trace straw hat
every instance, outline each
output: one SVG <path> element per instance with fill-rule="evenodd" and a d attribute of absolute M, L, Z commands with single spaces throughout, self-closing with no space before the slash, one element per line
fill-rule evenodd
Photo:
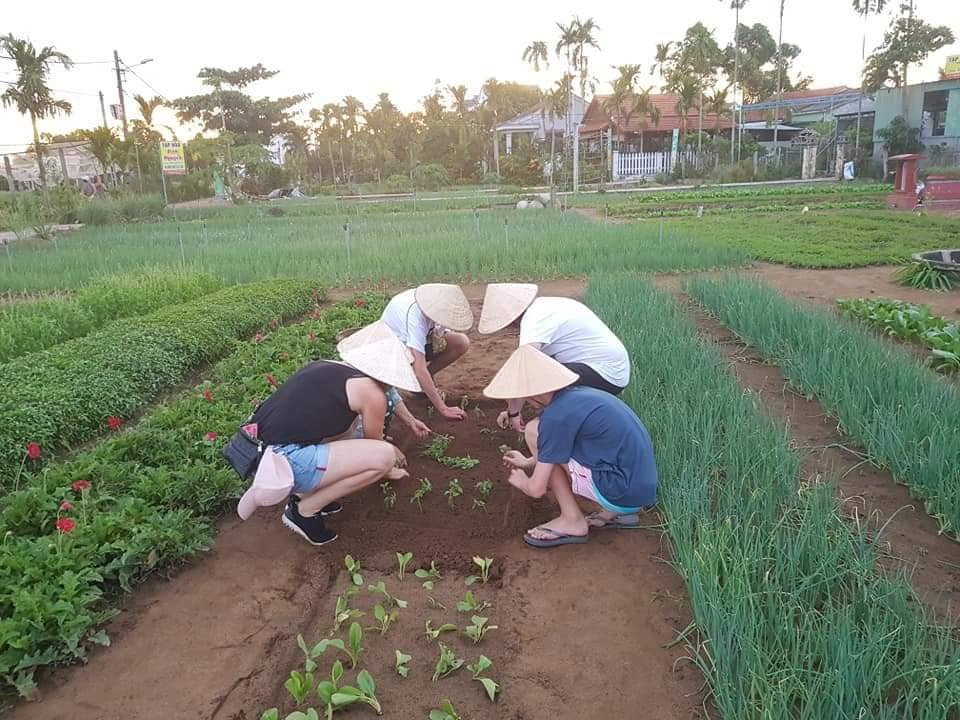
<path fill-rule="evenodd" d="M 339 342 L 336 348 L 343 360 L 367 375 L 385 384 L 413 392 L 420 392 L 421 388 L 411 366 L 412 355 L 384 322 L 376 321 Z"/>
<path fill-rule="evenodd" d="M 418 286 L 415 291 L 415 301 L 427 317 L 445 327 L 457 331 L 467 331 L 473 326 L 474 318 L 469 303 L 459 286 L 451 284 L 431 283 Z"/>
<path fill-rule="evenodd" d="M 488 334 L 498 331 L 511 323 L 527 309 L 537 296 L 538 288 L 537 284 L 513 283 L 494 283 L 487 285 L 478 330 L 482 334 Z"/>
<path fill-rule="evenodd" d="M 579 376 L 555 360 L 530 345 L 521 345 L 510 357 L 483 391 L 484 396 L 496 399 L 518 399 L 558 390 L 570 385 L 578 380 Z"/>

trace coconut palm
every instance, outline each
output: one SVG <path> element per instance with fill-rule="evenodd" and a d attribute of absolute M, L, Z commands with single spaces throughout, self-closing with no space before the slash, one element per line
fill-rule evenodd
<path fill-rule="evenodd" d="M 155 96 L 149 99 L 141 95 L 137 94 L 132 97 L 137 105 L 142 118 L 146 125 L 152 128 L 153 124 L 153 115 L 156 109 L 166 104 L 162 97 Z"/>
<path fill-rule="evenodd" d="M 350 143 L 350 149 L 351 165 L 350 176 L 351 182 L 353 176 L 357 137 L 360 131 L 360 119 L 364 110 L 363 102 L 351 95 L 349 95 L 344 98 L 341 110 L 341 126 L 345 139 L 349 137 Z M 346 178 L 346 169 L 344 165 L 344 174 Z"/>
<path fill-rule="evenodd" d="M 600 29 L 592 17 L 582 22 L 578 17 L 574 19 L 576 27 L 575 32 L 576 42 L 572 58 L 579 71 L 580 87 L 580 96 L 586 98 L 586 88 L 589 76 L 589 58 L 587 54 L 587 48 L 600 49 L 593 32 Z"/>
<path fill-rule="evenodd" d="M 62 114 L 70 114 L 72 107 L 68 101 L 54 99 L 47 84 L 47 77 L 52 63 L 57 62 L 68 68 L 72 67 L 72 61 L 69 56 L 51 46 L 45 46 L 38 51 L 32 43 L 9 34 L 0 38 L 0 49 L 15 61 L 18 77 L 0 96 L 0 102 L 4 108 L 13 106 L 22 114 L 30 116 L 41 185 L 46 189 L 46 173 L 42 157 L 42 151 L 37 124 L 37 120 Z"/>
<path fill-rule="evenodd" d="M 467 90 L 466 86 L 461 84 L 456 86 L 451 85 L 447 86 L 447 90 L 451 97 L 452 101 L 452 108 L 457 116 L 459 125 L 458 130 L 458 141 L 461 148 L 465 145 L 465 137 L 467 128 L 466 124 L 467 108 L 467 100 L 466 98 Z"/>
<path fill-rule="evenodd" d="M 523 61 L 529 63 L 533 68 L 535 72 L 539 72 L 542 64 L 544 68 L 549 68 L 548 51 L 546 43 L 542 41 L 533 41 L 524 49 L 522 57 Z"/>
<path fill-rule="evenodd" d="M 748 0 L 729 0 L 731 9 L 735 10 L 734 55 L 734 71 L 732 80 L 733 100 L 731 104 L 731 117 L 732 121 L 731 130 L 731 164 L 735 159 L 735 152 L 734 131 L 736 127 L 736 100 L 739 66 L 739 12 L 745 5 Z M 722 3 L 728 0 L 721 0 Z"/>
<path fill-rule="evenodd" d="M 637 80 L 641 67 L 638 63 L 615 66 L 619 76 L 611 83 L 611 94 L 602 102 L 602 110 L 613 117 L 613 123 L 621 133 L 630 120 L 635 111 Z"/>
<path fill-rule="evenodd" d="M 688 113 L 697 106 L 697 99 L 700 92 L 700 84 L 697 78 L 689 74 L 683 74 L 675 80 L 673 88 L 677 95 L 677 99 L 674 108 L 677 113 L 680 117 L 681 131 L 681 135 L 685 137 L 687 132 Z"/>
<path fill-rule="evenodd" d="M 572 89 L 572 76 L 566 73 L 563 78 L 555 83 L 555 87 L 546 93 L 543 101 L 546 114 L 551 120 L 551 153 L 550 157 L 551 167 L 551 187 L 555 184 L 556 168 L 556 157 L 555 142 L 556 138 L 555 125 L 555 120 L 564 116 L 569 106 Z"/>
<path fill-rule="evenodd" d="M 722 115 L 726 114 L 729 108 L 728 101 L 728 89 L 714 88 L 713 93 L 705 97 L 705 105 L 707 112 L 715 116 L 715 123 L 714 130 L 715 136 L 719 134 L 720 119 Z"/>
<path fill-rule="evenodd" d="M 659 72 L 662 81 L 664 78 L 664 71 L 671 54 L 672 42 L 665 43 L 657 43 L 656 50 L 655 61 L 650 70 L 651 77 L 655 72 Z"/>

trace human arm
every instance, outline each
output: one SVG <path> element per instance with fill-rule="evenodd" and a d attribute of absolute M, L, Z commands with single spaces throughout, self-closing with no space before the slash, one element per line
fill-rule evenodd
<path fill-rule="evenodd" d="M 427 366 L 425 354 L 413 348 L 409 348 L 414 358 L 413 368 L 422 390 L 426 396 L 441 415 L 447 419 L 456 420 L 463 420 L 466 415 L 465 411 L 458 407 L 449 407 L 441 397 Z"/>
<path fill-rule="evenodd" d="M 401 399 L 394 407 L 394 411 L 398 418 L 405 423 L 418 438 L 423 438 L 428 436 L 432 430 L 423 422 L 415 417 Z"/>
<path fill-rule="evenodd" d="M 549 484 L 549 480 L 555 466 L 553 463 L 536 462 L 530 475 L 524 470 L 519 468 L 514 468 L 508 477 L 508 482 L 513 486 L 532 498 L 542 498 L 546 493 Z"/>

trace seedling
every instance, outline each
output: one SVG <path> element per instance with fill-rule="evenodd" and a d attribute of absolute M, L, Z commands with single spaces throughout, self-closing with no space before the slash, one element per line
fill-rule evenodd
<path fill-rule="evenodd" d="M 443 701 L 439 709 L 432 709 L 429 714 L 429 720 L 462 720 L 461 716 L 457 713 L 449 699 Z"/>
<path fill-rule="evenodd" d="M 493 483 L 488 479 L 478 481 L 475 485 L 475 490 L 483 499 L 487 499 L 491 493 L 493 488 Z"/>
<path fill-rule="evenodd" d="M 407 565 L 413 560 L 413 552 L 408 552 L 404 553 L 396 552 L 396 555 L 399 567 L 399 580 L 402 582 Z"/>
<path fill-rule="evenodd" d="M 350 627 L 348 632 L 349 648 L 346 652 L 349 654 L 351 661 L 351 668 L 355 668 L 357 664 L 362 648 L 363 631 L 359 623 L 353 622 Z"/>
<path fill-rule="evenodd" d="M 349 599 L 359 591 L 356 587 L 351 587 L 338 596 L 335 609 L 335 619 L 332 633 L 337 633 L 344 622 L 363 616 L 364 612 L 349 607 Z"/>
<path fill-rule="evenodd" d="M 339 682 L 343 674 L 343 664 L 338 660 L 332 665 L 330 680 L 323 680 L 318 683 L 317 689 L 317 693 L 326 706 L 327 716 L 328 720 L 332 718 L 333 713 L 336 708 L 334 706 L 333 696 L 339 689 Z"/>
<path fill-rule="evenodd" d="M 486 506 L 486 501 L 480 498 L 473 498 L 472 505 L 473 510 L 481 509 L 485 510 Z"/>
<path fill-rule="evenodd" d="M 491 428 L 487 427 L 483 427 L 479 429 L 479 433 L 486 435 L 493 434 L 495 431 Z"/>
<path fill-rule="evenodd" d="M 465 411 L 466 411 L 469 404 L 470 399 L 468 395 L 463 395 L 460 404 L 460 408 Z"/>
<path fill-rule="evenodd" d="M 513 450 L 513 448 L 506 444 L 502 444 L 498 446 L 498 451 L 503 455 L 512 450 Z"/>
<path fill-rule="evenodd" d="M 313 687 L 313 676 L 312 672 L 308 672 L 302 673 L 296 670 L 290 672 L 290 676 L 284 685 L 298 706 L 302 705 L 307 695 Z"/>
<path fill-rule="evenodd" d="M 446 606 L 439 602 L 432 596 L 428 596 L 427 599 L 429 606 L 434 609 L 446 610 Z"/>
<path fill-rule="evenodd" d="M 359 702 L 368 705 L 374 709 L 378 715 L 382 714 L 381 706 L 375 694 L 376 688 L 374 679 L 367 670 L 361 670 L 357 677 L 357 687 L 343 686 L 337 689 L 331 697 L 333 711 Z M 331 714 L 328 709 L 328 718 Z"/>
<path fill-rule="evenodd" d="M 383 595 L 385 602 L 388 606 L 394 606 L 402 609 L 406 608 L 408 604 L 406 601 L 393 597 L 387 590 L 383 581 L 379 581 L 376 585 L 368 585 L 368 592 Z"/>
<path fill-rule="evenodd" d="M 349 554 L 344 557 L 344 563 L 354 585 L 359 586 L 363 586 L 363 578 L 360 572 L 361 568 L 359 561 L 357 561 Z"/>
<path fill-rule="evenodd" d="M 468 455 L 461 457 L 457 457 L 445 456 L 438 459 L 439 463 L 445 466 L 463 470 L 470 470 L 478 465 L 480 461 Z"/>
<path fill-rule="evenodd" d="M 484 558 L 477 556 L 473 556 L 473 563 L 479 567 L 481 572 L 480 576 L 471 575 L 466 578 L 465 583 L 469 587 L 478 580 L 482 580 L 483 584 L 487 584 L 490 570 L 493 560 L 492 558 Z"/>
<path fill-rule="evenodd" d="M 448 500 L 449 506 L 453 509 L 454 505 L 455 499 L 463 494 L 463 490 L 458 479 L 454 478 L 449 481 L 448 486 L 444 493 Z"/>
<path fill-rule="evenodd" d="M 476 600 L 472 591 L 468 590 L 465 595 L 464 600 L 457 602 L 457 610 L 462 613 L 478 613 L 491 606 L 487 601 L 479 602 Z"/>
<path fill-rule="evenodd" d="M 412 656 L 405 654 L 399 650 L 395 650 L 395 669 L 396 673 L 405 679 L 408 675 L 409 669 L 408 664 L 412 657 Z"/>
<path fill-rule="evenodd" d="M 480 655 L 478 661 L 474 664 L 467 665 L 467 669 L 471 672 L 474 680 L 481 683 L 491 702 L 496 702 L 496 696 L 500 690 L 500 686 L 493 680 L 482 675 L 492 666 L 492 662 L 485 655 Z"/>
<path fill-rule="evenodd" d="M 422 478 L 419 482 L 419 486 L 409 502 L 416 502 L 421 512 L 423 511 L 422 506 L 422 500 L 432 489 L 432 484 L 428 478 Z"/>
<path fill-rule="evenodd" d="M 383 502 L 386 509 L 391 509 L 395 506 L 397 499 L 397 493 L 390 482 L 386 482 L 379 484 L 383 495 Z"/>
<path fill-rule="evenodd" d="M 459 658 L 446 644 L 440 642 L 439 647 L 439 656 L 432 679 L 435 683 L 439 679 L 445 677 L 460 668 L 464 663 L 463 659 Z"/>
<path fill-rule="evenodd" d="M 487 625 L 488 618 L 473 615 L 471 619 L 473 623 L 465 628 L 464 632 L 476 645 L 480 642 L 489 630 L 497 629 L 499 626 Z"/>
<path fill-rule="evenodd" d="M 297 638 L 297 642 L 305 657 L 305 669 L 308 673 L 312 673 L 317 667 L 315 659 L 324 654 L 328 647 L 333 647 L 342 651 L 346 651 L 343 641 L 339 639 L 326 639 L 322 640 L 311 648 L 307 646 L 303 636 L 298 634 Z"/>
<path fill-rule="evenodd" d="M 425 634 L 429 640 L 435 640 L 444 632 L 454 632 L 458 629 L 456 625 L 448 623 L 442 625 L 435 629 L 431 626 L 432 624 L 430 620 L 425 621 Z"/>
<path fill-rule="evenodd" d="M 433 590 L 435 581 L 441 579 L 441 574 L 434 561 L 432 561 L 429 570 L 423 569 L 422 568 L 415 571 L 415 577 L 424 581 L 422 584 L 423 588 L 429 590 Z"/>
<path fill-rule="evenodd" d="M 422 454 L 433 459 L 438 461 L 446 455 L 446 452 L 453 440 L 453 436 L 441 434 L 436 434 L 428 446 L 424 450 Z"/>
<path fill-rule="evenodd" d="M 385 636 L 391 625 L 398 619 L 399 615 L 398 611 L 394 610 L 387 612 L 382 605 L 378 604 L 374 606 L 373 614 L 378 624 L 370 629 L 379 631 L 381 636 Z"/>
<path fill-rule="evenodd" d="M 473 407 L 473 412 L 478 421 L 483 418 L 486 417 L 486 413 L 483 411 L 479 405 Z M 487 427 L 488 432 L 493 431 L 488 428 Z"/>

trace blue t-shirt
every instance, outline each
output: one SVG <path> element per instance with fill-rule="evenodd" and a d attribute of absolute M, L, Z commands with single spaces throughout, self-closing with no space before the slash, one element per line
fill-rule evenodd
<path fill-rule="evenodd" d="M 626 404 L 611 394 L 588 387 L 574 387 L 558 392 L 541 413 L 538 436 L 538 460 L 545 463 L 565 464 L 572 458 L 591 471 L 597 491 L 612 504 L 624 507 L 652 506 L 656 501 L 657 472 L 652 442 L 646 428 Z"/>

